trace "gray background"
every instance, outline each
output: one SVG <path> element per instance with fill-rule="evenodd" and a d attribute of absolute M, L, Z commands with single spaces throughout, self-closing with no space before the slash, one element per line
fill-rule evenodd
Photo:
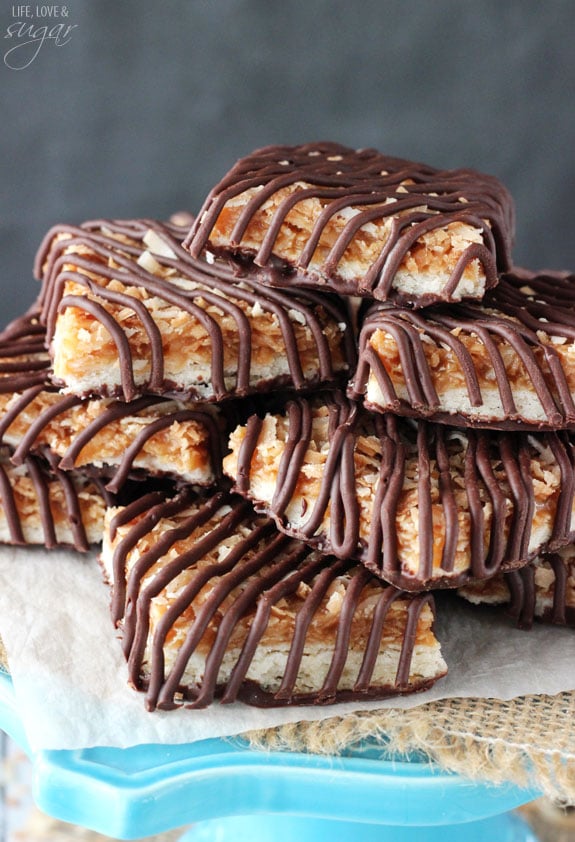
<path fill-rule="evenodd" d="M 375 146 L 383 151 L 445 167 L 468 166 L 498 175 L 514 193 L 517 207 L 516 263 L 533 267 L 575 268 L 573 151 L 575 138 L 575 2 L 571 0 L 515 0 L 367 0 L 208 0 L 70 0 L 67 22 L 77 25 L 68 44 L 59 48 L 47 42 L 29 67 L 17 72 L 0 63 L 1 221 L 0 321 L 4 323 L 28 307 L 38 292 L 31 271 L 34 253 L 44 232 L 57 221 L 77 222 L 98 216 L 148 216 L 161 218 L 178 209 L 197 209 L 208 189 L 239 156 L 268 143 L 331 139 L 355 146 Z M 12 42 L 4 37 L 12 18 L 13 4 L 0 0 L 0 46 L 3 55 Z"/>

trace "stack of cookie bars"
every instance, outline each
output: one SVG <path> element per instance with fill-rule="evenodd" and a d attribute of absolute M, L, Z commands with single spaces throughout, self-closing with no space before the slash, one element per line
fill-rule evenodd
<path fill-rule="evenodd" d="M 39 249 L 35 271 L 43 286 L 35 306 L 0 335 L 1 541 L 84 550 L 102 541 L 100 564 L 111 589 L 111 620 L 120 631 L 132 685 L 143 692 L 149 710 L 240 701 L 257 705 L 310 704 L 383 697 L 426 689 L 447 671 L 434 630 L 437 589 L 451 589 L 472 602 L 499 604 L 523 627 L 539 620 L 575 626 L 575 450 L 575 279 L 565 273 L 534 273 L 512 267 L 513 199 L 496 179 L 468 170 L 447 171 L 329 142 L 291 147 L 266 147 L 239 161 L 208 196 L 195 218 L 183 213 L 168 222 L 101 220 L 52 228 Z"/>

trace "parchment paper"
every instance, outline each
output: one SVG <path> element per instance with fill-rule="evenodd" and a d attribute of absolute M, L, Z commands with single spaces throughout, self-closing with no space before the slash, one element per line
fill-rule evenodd
<path fill-rule="evenodd" d="M 537 624 L 530 632 L 516 630 L 500 611 L 473 608 L 452 595 L 439 594 L 437 632 L 450 673 L 427 692 L 380 702 L 262 710 L 241 704 L 223 706 L 216 703 L 207 709 L 147 713 L 142 696 L 128 686 L 126 666 L 109 614 L 109 591 L 103 580 L 95 555 L 83 556 L 70 552 L 2 547 L 0 551 L 0 633 L 6 648 L 20 712 L 32 749 L 84 748 L 96 745 L 125 747 L 142 743 L 182 743 L 213 737 L 234 735 L 250 729 L 269 727 L 289 722 L 322 718 L 366 709 L 411 707 L 435 699 L 455 697 L 482 697 L 507 699 L 528 694 L 553 694 L 575 689 L 575 631 Z"/>

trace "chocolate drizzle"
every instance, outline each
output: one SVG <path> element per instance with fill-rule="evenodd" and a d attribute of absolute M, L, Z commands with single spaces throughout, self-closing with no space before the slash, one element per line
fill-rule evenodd
<path fill-rule="evenodd" d="M 301 543 L 275 532 L 272 521 L 253 514 L 245 500 L 221 492 L 202 502 L 188 488 L 172 499 L 161 499 L 158 494 L 134 503 L 116 515 L 111 525 L 112 541 L 120 527 L 130 527 L 115 548 L 112 562 L 114 574 L 113 610 L 116 622 L 122 624 L 124 648 L 132 684 L 146 691 L 146 707 L 168 709 L 184 704 L 194 708 L 207 706 L 217 697 L 225 704 L 239 699 L 256 705 L 323 704 L 346 698 L 380 697 L 422 689 L 433 682 L 409 678 L 419 619 L 426 604 L 434 610 L 432 595 L 412 596 L 383 585 L 373 607 L 362 663 L 353 689 L 338 690 L 348 653 L 352 626 L 365 588 L 377 584 L 370 572 L 350 560 L 328 559 Z M 336 581 L 345 587 L 334 640 L 325 644 L 332 647 L 331 665 L 315 691 L 298 692 L 298 682 L 308 631 L 330 588 Z M 299 602 L 283 677 L 276 688 L 261 687 L 247 677 L 259 644 L 269 626 L 270 616 L 298 592 Z M 379 686 L 373 678 L 390 608 L 398 598 L 406 602 L 405 627 L 396 631 L 403 640 L 394 683 Z M 237 659 L 225 682 L 220 675 L 223 659 L 233 634 L 248 615 L 252 616 Z M 173 638 L 174 626 L 193 604 L 195 609 L 170 669 L 166 664 L 166 649 Z M 132 565 L 128 565 L 129 554 L 138 552 L 138 543 L 164 518 L 176 521 Z M 206 632 L 217 620 L 197 682 L 185 683 L 184 674 L 189 661 L 200 650 L 206 652 Z M 166 588 L 174 592 L 173 601 L 165 608 L 150 640 L 150 605 Z M 194 564 L 211 552 L 220 560 L 197 569 L 184 585 L 175 581 L 182 571 L 194 571 Z M 205 586 L 212 588 L 202 602 L 193 602 Z M 211 527 L 197 536 L 196 530 L 212 521 Z M 145 577 L 156 564 L 153 576 Z M 234 537 L 232 547 L 225 542 Z M 244 529 L 238 541 L 238 529 Z"/>
<path fill-rule="evenodd" d="M 140 429 L 117 463 L 110 460 L 106 462 L 105 447 L 101 454 L 104 463 L 103 470 L 109 477 L 108 486 L 110 491 L 118 492 L 129 477 L 138 473 L 137 462 L 149 440 L 167 427 L 192 421 L 201 425 L 206 430 L 206 440 L 204 445 L 208 451 L 207 461 L 216 480 L 221 475 L 221 430 L 217 418 L 210 412 L 199 407 L 184 408 L 176 404 L 166 412 L 163 407 L 171 407 L 173 402 L 157 396 L 146 396 L 129 402 L 101 400 L 101 411 L 82 430 L 79 426 L 72 442 L 60 459 L 59 468 L 72 471 L 76 467 L 83 449 L 94 437 L 108 426 L 123 419 L 141 419 Z M 12 463 L 20 466 L 31 453 L 43 447 L 42 436 L 50 424 L 59 419 L 64 420 L 71 409 L 82 405 L 82 399 L 72 396 L 63 396 L 57 402 L 41 411 L 22 437 L 11 458 Z M 4 434 L 17 415 L 24 409 L 35 395 L 27 391 L 0 420 L 0 435 Z M 164 474 L 178 478 L 175 469 L 170 470 L 169 456 L 163 467 Z M 158 417 L 146 417 L 146 409 L 158 409 Z M 160 473 L 163 466 L 155 466 L 155 472 Z"/>
<path fill-rule="evenodd" d="M 535 619 L 539 618 L 546 622 L 559 625 L 569 625 L 575 627 L 575 607 L 568 605 L 567 589 L 569 570 L 565 561 L 559 553 L 549 553 L 542 556 L 537 565 L 531 564 L 519 570 L 509 572 L 504 576 L 510 592 L 510 604 L 507 612 L 517 623 L 518 627 L 526 629 L 531 628 Z M 537 598 L 538 592 L 535 579 L 538 565 L 549 567 L 553 572 L 554 580 L 552 586 L 552 606 L 539 614 L 537 610 Z"/>
<path fill-rule="evenodd" d="M 41 427 L 49 423 L 50 418 L 66 411 L 67 407 L 79 402 L 77 398 L 63 397 L 56 411 L 52 406 L 32 426 L 20 443 L 16 454 L 11 454 L 2 439 L 13 420 L 44 391 L 54 392 L 49 383 L 50 359 L 45 347 L 45 329 L 39 320 L 39 312 L 36 306 L 9 324 L 0 334 L 0 394 L 17 396 L 14 404 L 0 417 L 0 503 L 8 534 L 8 543 L 27 546 L 30 542 L 24 530 L 22 517 L 29 512 L 20 511 L 15 489 L 23 470 L 15 471 L 14 465 L 21 466 L 33 487 L 38 518 L 41 525 L 44 546 L 49 549 L 67 544 L 58 537 L 50 490 L 57 485 L 62 493 L 65 508 L 61 513 L 71 534 L 71 546 L 82 552 L 88 551 L 90 544 L 80 500 L 81 491 L 90 485 L 91 493 L 101 497 L 105 504 L 114 504 L 117 498 L 105 489 L 103 480 L 95 476 L 88 478 L 75 472 L 65 473 L 59 464 L 59 458 L 43 445 L 33 446 Z"/>
<path fill-rule="evenodd" d="M 575 427 L 575 404 L 568 381 L 568 372 L 552 340 L 575 343 L 575 284 L 573 276 L 562 273 L 534 274 L 521 269 L 504 276 L 496 288 L 488 293 L 482 305 L 465 304 L 433 307 L 421 314 L 404 308 L 376 305 L 369 310 L 364 320 L 359 339 L 359 364 L 347 394 L 356 399 L 365 394 L 370 375 L 374 376 L 383 396 L 382 401 L 365 403 L 371 410 L 426 417 L 436 421 L 471 426 L 517 429 L 558 429 Z M 469 405 L 448 410 L 443 407 L 434 382 L 434 373 L 423 349 L 430 339 L 435 346 L 450 349 L 462 375 Z M 526 382 L 523 388 L 531 390 L 540 414 L 536 417 L 517 407 L 508 371 L 500 350 L 501 344 L 510 348 Z M 376 330 L 393 337 L 407 394 L 399 395 L 382 359 L 370 343 Z M 497 389 L 499 405 L 485 407 L 475 360 L 462 339 L 472 336 L 481 343 L 484 357 L 491 369 L 488 379 Z M 540 331 L 551 337 L 551 342 L 542 342 Z"/>
<path fill-rule="evenodd" d="M 44 386 L 48 380 L 50 365 L 50 359 L 45 346 L 45 329 L 39 320 L 39 311 L 33 307 L 29 312 L 11 322 L 0 334 L 0 394 L 4 394 L 19 391 L 37 386 Z"/>
<path fill-rule="evenodd" d="M 369 415 L 339 395 L 325 395 L 321 401 L 329 413 L 329 446 L 315 499 L 305 514 L 305 519 L 294 524 L 288 514 L 308 452 L 317 448 L 312 441 L 313 404 L 302 399 L 288 403 L 286 414 L 288 428 L 277 476 L 273 500 L 254 499 L 252 466 L 263 421 L 255 415 L 248 420 L 238 454 L 234 488 L 274 517 L 281 530 L 341 558 L 356 557 L 386 581 L 408 590 L 422 590 L 431 587 L 458 587 L 470 578 L 485 579 L 499 571 L 523 566 L 541 547 L 530 548 L 536 502 L 531 463 L 539 457 L 539 449 L 547 448 L 561 474 L 549 545 L 554 548 L 567 544 L 573 535 L 571 524 L 574 496 L 575 461 L 572 444 L 567 437 L 557 433 L 540 434 L 538 438 L 501 432 L 475 430 L 461 431 L 438 425 L 403 420 L 391 415 Z M 360 437 L 375 436 L 380 446 L 379 477 L 374 483 L 368 540 L 361 538 L 355 455 Z M 408 478 L 416 476 L 419 523 L 414 535 L 420 564 L 416 575 L 407 570 L 399 555 L 397 531 L 401 496 Z M 457 491 L 461 496 L 463 480 L 469 515 L 470 555 L 469 568 L 454 574 L 459 531 Z M 434 520 L 439 517 L 445 525 L 439 570 L 435 564 Z M 432 492 L 431 472 L 437 475 L 437 491 Z M 454 465 L 463 459 L 463 473 Z M 486 508 L 491 511 L 491 521 L 486 521 Z"/>
<path fill-rule="evenodd" d="M 200 382 L 175 382 L 166 378 L 164 371 L 165 353 L 161 331 L 145 304 L 129 293 L 130 287 L 145 292 L 146 298 L 159 299 L 164 306 L 173 305 L 203 327 L 209 339 L 211 351 L 211 400 L 249 394 L 275 384 L 257 382 L 252 372 L 252 326 L 240 303 L 250 308 L 260 308 L 274 316 L 281 329 L 283 346 L 276 351 L 288 360 L 289 378 L 283 375 L 281 385 L 303 390 L 319 383 L 335 383 L 352 368 L 355 362 L 355 348 L 346 306 L 333 296 L 306 291 L 287 294 L 278 290 L 262 289 L 253 281 L 240 275 L 239 267 L 219 261 L 212 263 L 194 259 L 180 246 L 185 230 L 150 220 L 120 221 L 98 220 L 79 227 L 59 225 L 49 232 L 38 252 L 35 271 L 44 280 L 42 298 L 48 341 L 53 339 L 58 314 L 70 306 L 85 311 L 102 324 L 115 344 L 120 366 L 121 385 L 101 383 L 100 394 L 122 394 L 127 402 L 143 392 L 195 397 L 205 396 L 205 385 Z M 133 313 L 147 339 L 149 374 L 145 382 L 136 376 L 134 352 L 118 315 L 121 309 Z M 235 383 L 229 384 L 231 374 L 224 371 L 224 337 L 218 319 L 207 312 L 206 307 L 213 305 L 234 323 L 239 343 Z M 144 237 L 152 231 L 175 257 L 153 253 L 153 258 L 165 272 L 174 270 L 178 277 L 190 283 L 189 288 L 145 270 L 137 261 L 146 248 Z M 296 321 L 305 323 L 313 338 L 318 367 L 314 374 L 304 373 L 295 331 Z M 346 326 L 341 338 L 342 373 L 335 370 L 330 346 L 323 329 L 328 322 Z M 67 294 L 65 287 L 68 281 L 84 287 L 83 294 Z M 114 280 L 126 288 L 120 291 L 109 286 Z M 69 253 L 80 247 L 83 253 Z"/>
<path fill-rule="evenodd" d="M 35 455 L 28 455 L 24 462 L 27 477 L 31 480 L 35 495 L 35 500 L 42 529 L 44 546 L 50 550 L 58 546 L 72 545 L 77 551 L 85 552 L 91 547 L 82 510 L 80 496 L 83 489 L 90 484 L 92 493 L 101 496 L 104 504 L 115 505 L 116 499 L 104 489 L 103 483 L 96 478 L 86 479 L 76 473 L 67 473 L 60 470 L 49 451 L 43 453 L 45 460 Z M 21 513 L 15 490 L 16 476 L 8 461 L 6 452 L 2 450 L 0 461 L 0 504 L 9 535 L 8 543 L 18 545 L 27 545 L 33 542 L 25 536 L 23 518 L 26 511 Z M 58 538 L 50 490 L 54 484 L 59 485 L 63 494 L 66 525 L 71 532 L 72 538 L 70 544 Z"/>
<path fill-rule="evenodd" d="M 38 324 L 35 317 L 18 319 L 0 335 L 0 394 L 15 395 L 11 406 L 0 415 L 0 444 L 5 443 L 10 426 L 45 393 L 54 396 L 49 405 L 39 409 L 37 415 L 22 435 L 11 457 L 13 465 L 22 465 L 32 453 L 45 452 L 44 436 L 49 426 L 55 422 L 70 423 L 71 411 L 89 402 L 73 395 L 57 395 L 49 380 L 49 359 L 44 348 L 45 328 Z M 213 411 L 199 405 L 184 406 L 158 396 L 149 395 L 128 402 L 99 399 L 99 410 L 95 416 L 82 428 L 78 426 L 72 442 L 60 459 L 54 455 L 55 462 L 61 470 L 75 470 L 83 449 L 94 437 L 108 426 L 123 419 L 139 419 L 139 431 L 116 465 L 106 464 L 104 470 L 108 477 L 108 490 L 118 492 L 128 479 L 137 472 L 137 461 L 149 439 L 167 427 L 193 421 L 205 429 L 209 463 L 216 479 L 221 475 L 221 433 L 220 424 Z M 155 409 L 159 412 L 157 417 L 147 417 L 146 411 Z"/>
<path fill-rule="evenodd" d="M 476 259 L 483 265 L 487 287 L 496 285 L 498 272 L 510 267 L 509 253 L 514 231 L 514 211 L 511 196 L 497 179 L 468 170 L 441 171 L 426 165 L 386 156 L 373 149 L 354 150 L 337 144 L 321 143 L 295 146 L 272 146 L 263 148 L 240 160 L 208 195 L 184 243 L 194 257 L 199 257 L 204 249 L 241 256 L 248 255 L 256 268 L 262 267 L 261 279 L 269 283 L 326 284 L 343 293 L 372 296 L 381 300 L 401 296 L 392 286 L 399 267 L 415 244 L 427 233 L 455 222 L 468 224 L 481 233 L 482 243 L 472 243 L 463 252 L 451 272 L 446 271 L 443 287 L 437 294 L 402 294 L 416 307 L 439 300 L 450 300 L 467 266 Z M 289 214 L 301 201 L 317 200 L 323 206 L 314 220 L 305 245 L 293 263 L 273 249 Z M 367 270 L 350 280 L 342 275 L 341 264 L 348 247 L 361 238 L 361 229 L 369 223 L 386 221 L 391 221 L 387 238 L 382 242 L 379 256 Z M 220 216 L 230 202 L 250 190 L 256 190 L 242 208 L 225 245 L 209 241 Z M 257 247 L 242 242 L 265 203 L 285 188 L 291 189 L 279 202 Z M 315 268 L 313 261 L 326 230 L 336 215 L 353 211 L 319 266 Z"/>

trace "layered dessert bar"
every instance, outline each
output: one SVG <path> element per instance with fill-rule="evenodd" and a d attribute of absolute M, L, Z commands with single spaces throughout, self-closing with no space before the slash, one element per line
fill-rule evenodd
<path fill-rule="evenodd" d="M 510 616 L 515 619 L 519 627 L 530 628 L 535 620 L 575 628 L 575 545 L 571 544 L 552 553 L 541 554 L 533 562 L 519 570 L 497 575 L 491 579 L 481 582 L 471 582 L 463 588 L 458 593 L 472 603 L 480 605 L 503 605 Z"/>
<path fill-rule="evenodd" d="M 0 448 L 0 543 L 16 545 L 41 545 L 49 549 L 57 547 L 71 547 L 78 551 L 85 552 L 93 545 L 101 543 L 106 507 L 117 502 L 97 477 L 88 477 L 76 472 L 63 472 L 55 464 L 36 456 L 29 455 L 20 467 L 13 465 L 5 448 Z"/>
<path fill-rule="evenodd" d="M 47 235 L 37 257 L 36 274 L 43 279 L 43 317 L 53 360 L 53 381 L 69 394 L 121 397 L 127 401 L 145 393 L 213 401 L 281 388 L 303 390 L 336 383 L 348 377 L 354 365 L 356 350 L 346 304 L 333 295 L 304 291 L 287 292 L 262 288 L 225 261 L 194 260 L 180 245 L 185 231 L 172 225 L 147 220 L 123 221 L 100 220 L 78 227 L 58 226 Z"/>
<path fill-rule="evenodd" d="M 186 488 L 172 499 L 155 493 L 124 508 L 109 510 L 101 562 L 112 587 L 112 614 L 121 631 L 131 684 L 146 693 L 147 708 L 202 707 L 219 698 L 223 704 L 239 700 L 255 705 L 322 704 L 354 699 L 379 698 L 426 689 L 447 671 L 433 630 L 434 604 L 431 594 L 410 595 L 383 584 L 364 567 L 351 561 L 326 557 L 304 544 L 277 532 L 271 519 L 255 514 L 247 501 L 225 492 L 202 498 Z"/>
<path fill-rule="evenodd" d="M 366 406 L 374 411 L 407 414 L 452 424 L 515 429 L 555 429 L 575 427 L 575 279 L 571 274 L 555 272 L 534 273 L 518 269 L 502 277 L 497 287 L 487 293 L 483 303 L 433 307 L 419 313 L 404 307 L 393 307 L 383 304 L 372 307 L 364 318 L 359 341 L 359 364 L 348 393 L 353 398 L 363 396 Z"/>
<path fill-rule="evenodd" d="M 496 284 L 498 273 L 509 268 L 514 228 L 514 210 L 511 196 L 496 178 L 468 170 L 443 170 L 382 154 L 374 149 L 355 150 L 332 142 L 293 146 L 268 146 L 240 159 L 208 195 L 184 244 L 195 258 L 206 252 L 231 256 L 250 268 L 267 284 L 323 287 L 347 294 L 403 301 L 417 307 L 440 301 L 481 299 L 486 289 Z"/>
<path fill-rule="evenodd" d="M 44 331 L 35 313 L 14 321 L 0 336 L 0 441 L 14 450 L 10 460 L 20 466 L 29 455 L 49 449 L 63 469 L 96 469 L 108 476 L 112 488 L 118 490 L 130 475 L 164 475 L 200 485 L 212 485 L 221 473 L 221 440 L 225 424 L 214 408 L 152 396 L 145 396 L 130 402 L 102 398 L 86 399 L 59 393 L 50 381 L 50 361 L 44 346 Z"/>
<path fill-rule="evenodd" d="M 335 393 L 308 400 L 290 400 L 284 413 L 251 416 L 246 424 L 238 426 L 229 437 L 230 454 L 224 458 L 224 471 L 233 479 L 235 489 L 276 520 L 279 529 L 341 558 L 356 557 L 387 581 L 408 590 L 458 586 L 470 578 L 486 579 L 498 571 L 522 566 L 544 547 L 568 544 L 574 528 L 574 455 L 571 440 L 556 433 L 534 435 L 454 428 L 364 412 L 359 405 Z"/>

